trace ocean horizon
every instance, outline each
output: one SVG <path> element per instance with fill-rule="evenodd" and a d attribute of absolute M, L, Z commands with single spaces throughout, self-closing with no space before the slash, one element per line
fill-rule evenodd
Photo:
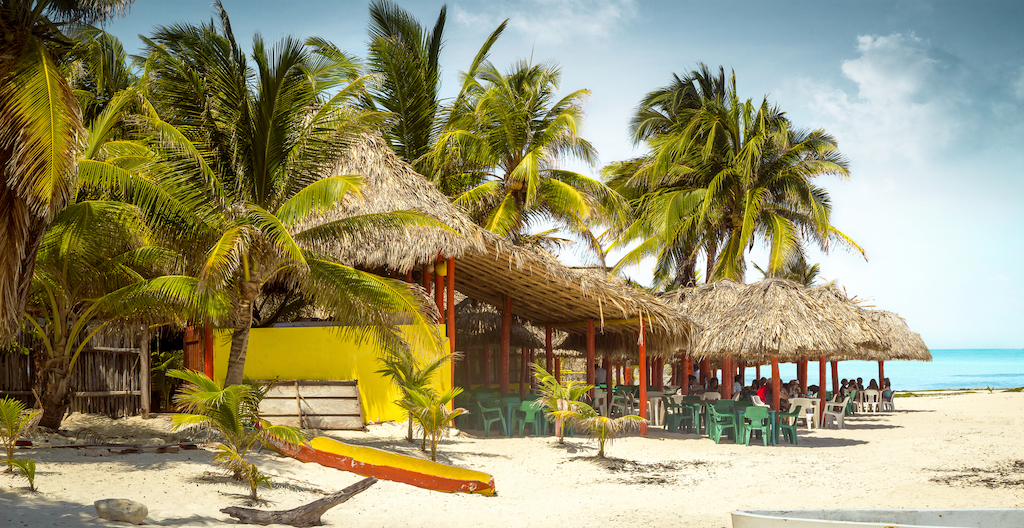
<path fill-rule="evenodd" d="M 931 351 L 933 358 L 932 362 L 912 361 L 886 361 L 884 365 L 885 376 L 889 378 L 895 390 L 918 390 L 1008 388 L 1024 387 L 1024 349 L 940 349 Z M 873 379 L 878 378 L 878 363 L 871 361 L 842 361 L 838 363 L 839 379 L 863 377 L 865 386 Z M 780 364 L 780 376 L 784 382 L 796 378 L 796 364 Z M 817 384 L 819 379 L 817 362 L 812 362 L 809 367 L 808 384 Z M 770 367 L 761 366 L 761 376 L 770 377 Z M 746 379 L 748 383 L 754 375 L 754 368 L 748 366 Z M 828 375 L 828 384 L 831 388 L 831 366 Z"/>

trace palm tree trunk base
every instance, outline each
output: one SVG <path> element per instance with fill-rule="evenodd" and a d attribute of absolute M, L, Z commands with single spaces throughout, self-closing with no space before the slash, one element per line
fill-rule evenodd
<path fill-rule="evenodd" d="M 305 505 L 289 510 L 268 511 L 238 507 L 230 507 L 220 510 L 244 524 L 253 524 L 265 526 L 271 524 L 283 524 L 298 527 L 322 526 L 321 517 L 326 511 L 346 501 L 357 494 L 363 492 L 378 481 L 375 477 L 368 477 L 338 492 Z"/>

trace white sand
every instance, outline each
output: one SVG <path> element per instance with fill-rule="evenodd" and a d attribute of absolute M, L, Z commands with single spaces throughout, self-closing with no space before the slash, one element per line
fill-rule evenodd
<path fill-rule="evenodd" d="M 325 525 L 365 527 L 415 526 L 478 527 L 503 526 L 675 526 L 713 528 L 730 526 L 729 511 L 740 509 L 843 507 L 1024 507 L 1024 393 L 978 393 L 896 399 L 898 413 L 860 414 L 848 420 L 846 430 L 801 430 L 799 447 L 721 444 L 691 435 L 672 435 L 652 427 L 648 437 L 623 437 L 608 447 L 609 459 L 595 460 L 596 445 L 583 438 L 568 438 L 563 446 L 550 437 L 517 439 L 456 437 L 439 447 L 446 462 L 494 474 L 498 495 L 494 497 L 433 492 L 384 480 L 324 515 Z M 125 526 L 96 519 L 92 502 L 104 498 L 129 498 L 149 506 L 148 524 L 171 526 L 225 526 L 232 519 L 218 510 L 231 505 L 246 505 L 247 487 L 221 475 L 211 464 L 212 450 L 182 451 L 176 454 L 137 454 L 85 457 L 66 449 L 21 450 L 18 455 L 36 458 L 38 493 L 29 492 L 24 479 L 0 474 L 0 526 Z M 260 490 L 268 509 L 288 509 L 336 491 L 362 478 L 356 475 L 262 453 L 255 462 L 274 478 L 274 488 Z M 174 439 L 168 428 L 168 418 L 116 420 L 75 415 L 65 425 L 75 432 L 85 428 L 116 442 L 121 437 Z M 403 442 L 404 424 L 372 425 L 369 432 L 333 434 L 344 441 L 419 455 L 417 449 Z"/>

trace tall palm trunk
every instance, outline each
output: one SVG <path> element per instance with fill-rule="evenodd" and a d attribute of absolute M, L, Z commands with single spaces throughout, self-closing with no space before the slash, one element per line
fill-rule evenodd
<path fill-rule="evenodd" d="M 233 317 L 235 328 L 232 334 L 231 346 L 228 361 L 228 366 L 224 386 L 237 385 L 243 383 L 245 361 L 249 336 L 252 325 L 252 318 L 254 305 L 260 290 L 260 282 L 251 280 L 243 283 L 241 288 L 240 295 Z"/>
<path fill-rule="evenodd" d="M 41 427 L 54 430 L 58 429 L 73 397 L 69 367 L 69 356 L 64 356 L 48 359 L 41 352 L 36 360 L 38 372 L 36 385 L 34 392 L 43 411 L 39 423 Z M 62 342 L 57 350 L 64 350 Z"/>

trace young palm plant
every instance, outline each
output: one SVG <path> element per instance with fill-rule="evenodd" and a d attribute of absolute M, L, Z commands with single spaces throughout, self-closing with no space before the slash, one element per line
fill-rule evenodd
<path fill-rule="evenodd" d="M 451 359 L 451 355 L 442 355 L 424 362 L 420 360 L 408 349 L 403 347 L 394 352 L 385 355 L 379 359 L 384 367 L 376 373 L 391 377 L 402 393 L 402 400 L 408 400 L 412 391 L 431 396 L 435 394 L 430 386 L 435 376 L 444 365 Z M 413 424 L 415 420 L 414 414 L 408 410 L 408 425 L 407 442 L 413 442 Z M 425 432 L 421 449 L 426 449 L 427 436 Z"/>
<path fill-rule="evenodd" d="M 172 425 L 177 430 L 196 428 L 210 428 L 220 433 L 224 439 L 217 447 L 219 452 L 214 459 L 224 470 L 231 472 L 235 479 L 246 481 L 250 487 L 250 497 L 255 501 L 259 485 L 270 485 L 269 477 L 260 472 L 257 466 L 249 460 L 249 456 L 263 442 L 271 437 L 292 445 L 305 443 L 305 435 L 295 427 L 273 425 L 259 417 L 259 405 L 270 386 L 247 384 L 233 385 L 223 388 L 200 371 L 174 370 L 167 373 L 168 376 L 180 379 L 187 383 L 186 388 L 176 397 L 175 402 L 184 413 L 174 414 Z"/>
<path fill-rule="evenodd" d="M 605 454 L 605 445 L 620 434 L 629 430 L 639 428 L 640 424 L 647 422 L 644 418 L 634 415 L 629 415 L 613 418 L 599 415 L 592 407 L 582 402 L 578 402 L 572 408 L 565 410 L 559 410 L 552 413 L 556 418 L 566 420 L 598 441 L 599 449 L 597 456 L 603 458 Z"/>
<path fill-rule="evenodd" d="M 555 428 L 559 443 L 564 443 L 565 423 L 565 415 L 560 415 L 557 411 L 575 411 L 579 405 L 586 405 L 578 401 L 591 390 L 593 386 L 570 380 L 562 384 L 555 377 L 537 364 L 534 364 L 535 374 L 538 384 L 538 389 L 541 396 L 537 401 L 548 410 L 550 419 L 555 422 Z"/>
<path fill-rule="evenodd" d="M 14 461 L 14 450 L 18 439 L 25 430 L 32 426 L 41 411 L 35 410 L 27 410 L 24 404 L 20 401 L 10 397 L 4 397 L 0 402 L 0 440 L 3 444 L 5 451 L 5 461 L 8 465 L 7 472 L 11 472 Z"/>
<path fill-rule="evenodd" d="M 469 412 L 463 408 L 448 409 L 448 405 L 463 391 L 458 387 L 453 387 L 442 394 L 438 395 L 432 391 L 422 391 L 413 390 L 405 392 L 407 399 L 400 402 L 401 406 L 408 411 L 418 424 L 422 427 L 430 447 L 431 460 L 436 462 L 437 445 L 443 433 L 450 428 L 455 418 Z"/>

